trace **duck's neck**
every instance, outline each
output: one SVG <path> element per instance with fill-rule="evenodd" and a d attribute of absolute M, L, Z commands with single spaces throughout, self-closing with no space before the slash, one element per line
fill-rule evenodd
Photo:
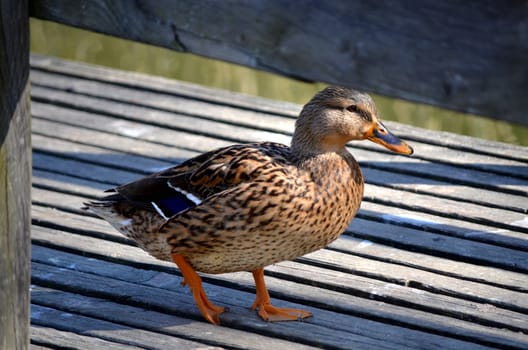
<path fill-rule="evenodd" d="M 351 185 L 354 183 L 359 186 L 362 186 L 363 182 L 363 178 L 358 164 L 352 155 L 344 148 L 341 152 L 324 152 L 298 158 L 298 166 L 311 174 L 312 179 L 317 183 L 323 185 L 332 182 L 339 182 L 344 184 Z"/>
<path fill-rule="evenodd" d="M 304 139 L 300 136 L 296 137 L 295 133 L 290 147 L 293 153 L 302 157 L 307 158 L 325 154 L 326 153 L 346 154 L 347 152 L 345 147 L 346 143 L 346 140 L 336 140 L 332 138 L 318 140 L 318 142 L 314 142 L 312 139 L 306 138 Z"/>

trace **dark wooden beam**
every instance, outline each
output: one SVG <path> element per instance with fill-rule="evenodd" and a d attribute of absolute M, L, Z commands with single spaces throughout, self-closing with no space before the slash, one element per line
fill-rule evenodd
<path fill-rule="evenodd" d="M 0 349 L 29 349 L 29 307 L 30 255 L 30 204 L 31 164 L 29 94 L 29 25 L 27 1 L 9 0 L 0 2 L 0 311 Z"/>
<path fill-rule="evenodd" d="M 486 0 L 452 1 L 408 0 L 360 2 L 356 1 L 279 0 L 273 1 L 216 1 L 212 0 L 174 1 L 83 0 L 77 1 L 47 0 L 32 0 L 30 15 L 120 37 L 233 62 L 305 80 L 345 85 L 386 95 L 516 122 L 528 124 L 528 64 L 528 3 L 523 0 L 502 1 Z"/>

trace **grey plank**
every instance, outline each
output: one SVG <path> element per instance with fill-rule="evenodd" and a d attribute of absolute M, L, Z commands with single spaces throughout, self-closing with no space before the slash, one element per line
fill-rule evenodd
<path fill-rule="evenodd" d="M 445 276 L 415 268 L 411 268 L 382 261 L 378 261 L 324 249 L 305 256 L 298 260 L 304 263 L 308 262 L 317 266 L 332 269 L 382 280 L 405 286 L 410 286 L 414 288 L 427 290 L 432 292 L 489 304 L 523 313 L 528 313 L 528 294 L 521 292 L 517 292 L 497 287 L 460 279 L 449 276 Z"/>
<path fill-rule="evenodd" d="M 200 319 L 192 302 L 180 286 L 179 290 L 169 290 L 166 285 L 161 288 L 142 286 L 131 283 L 74 271 L 64 271 L 45 265 L 33 263 L 33 279 L 39 283 L 52 284 L 56 287 L 64 288 L 67 279 L 67 285 L 76 288 L 81 294 L 88 293 L 96 293 L 107 298 L 127 298 L 126 304 L 134 306 L 145 307 L 151 310 L 162 309 L 168 313 L 174 313 L 179 316 Z M 352 340 L 346 336 L 344 331 L 333 330 L 313 324 L 313 322 L 272 324 L 264 324 L 255 317 L 251 317 L 247 309 L 234 302 L 233 297 L 241 298 L 241 294 L 231 289 L 227 295 L 224 290 L 217 293 L 213 286 L 205 285 L 213 302 L 218 302 L 220 298 L 222 303 L 229 306 L 229 312 L 222 314 L 222 325 L 229 327 L 236 324 L 246 330 L 254 332 L 258 330 L 262 331 L 265 325 L 265 334 L 269 337 L 285 337 L 300 342 L 313 342 L 318 345 L 336 348 L 346 348 L 353 343 L 343 344 Z M 365 348 L 365 342 L 370 346 L 378 344 L 391 348 L 395 345 L 385 344 L 380 340 L 370 339 L 366 337 L 350 335 L 359 348 Z M 171 282 L 171 276 L 166 276 L 165 283 Z M 211 328 L 217 328 L 211 325 L 207 325 Z"/>
<path fill-rule="evenodd" d="M 66 61 L 47 56 L 31 55 L 31 64 L 33 71 L 45 72 L 58 76 L 60 85 L 60 75 L 67 76 L 72 91 L 78 91 L 76 81 L 95 80 L 99 83 L 106 83 L 136 89 L 140 89 L 173 96 L 180 96 L 245 109 L 254 110 L 291 118 L 295 118 L 300 111 L 300 106 L 295 104 L 256 97 L 169 79 L 161 77 L 123 71 L 77 62 Z M 515 145 L 485 140 L 447 132 L 434 131 L 410 126 L 393 122 L 387 122 L 390 128 L 405 138 L 422 142 L 439 145 L 467 152 L 476 152 L 502 158 L 528 162 L 528 147 L 524 147 Z"/>
<path fill-rule="evenodd" d="M 46 81 L 38 78 L 45 76 L 54 75 L 58 80 L 58 87 L 69 84 L 73 91 L 80 92 L 80 89 L 91 89 L 92 85 L 91 81 L 95 81 L 97 85 L 101 83 L 128 88 L 139 89 L 174 96 L 178 96 L 205 101 L 209 101 L 221 105 L 230 106 L 241 109 L 252 110 L 294 118 L 300 111 L 298 104 L 239 93 L 217 88 L 151 75 L 109 68 L 103 66 L 71 61 L 34 53 L 30 55 L 31 74 L 35 73 L 35 83 L 47 86 Z M 61 80 L 60 76 L 67 76 L 67 80 Z"/>
<path fill-rule="evenodd" d="M 435 213 L 427 212 L 419 212 L 410 207 L 394 205 L 389 205 L 386 203 L 379 203 L 363 200 L 362 206 L 357 215 L 358 218 L 384 223 L 388 225 L 394 225 L 394 230 L 389 231 L 395 233 L 400 229 L 410 228 L 418 231 L 434 233 L 440 233 L 449 240 L 449 237 L 456 237 L 472 241 L 480 242 L 526 252 L 526 234 L 515 226 L 510 229 L 489 225 L 489 223 L 475 223 L 463 218 L 454 218 L 435 215 Z M 364 232 L 358 222 L 355 225 L 353 220 L 348 230 L 357 234 L 360 236 L 360 232 Z M 429 249 L 436 245 L 432 243 L 423 245 Z M 439 237 L 435 241 L 442 243 L 444 237 Z M 391 239 L 394 245 L 399 242 L 395 239 Z M 380 226 L 380 229 L 384 227 L 388 229 L 388 226 Z"/>
<path fill-rule="evenodd" d="M 402 248 L 451 258 L 451 259 L 471 262 L 475 264 L 481 264 L 498 267 L 524 273 L 528 270 L 528 257 L 525 251 L 521 251 L 512 249 L 495 246 L 491 244 L 470 241 L 448 236 L 440 235 L 402 226 L 397 226 L 356 218 L 351 223 L 348 228 L 349 231 L 353 236 Z M 487 254 L 481 254 L 484 250 Z"/>
<path fill-rule="evenodd" d="M 175 113 L 131 104 L 119 101 L 113 101 L 73 94 L 61 91 L 37 86 L 32 87 L 32 99 L 42 103 L 43 102 L 62 105 L 74 109 L 78 109 L 92 113 L 103 114 L 120 119 L 131 120 L 141 122 L 147 120 L 149 124 L 177 130 L 191 132 L 206 136 L 210 136 L 223 139 L 232 142 L 264 141 L 267 137 L 275 135 L 274 138 L 283 142 L 287 142 L 289 138 L 285 136 L 282 137 L 277 134 L 259 132 L 251 128 L 229 124 L 221 123 L 211 120 L 203 118 L 197 118 L 199 115 L 188 115 L 181 113 Z"/>
<path fill-rule="evenodd" d="M 94 80 L 80 79 L 75 77 L 49 73 L 37 70 L 33 70 L 31 74 L 31 83 L 35 86 L 61 90 L 92 97 L 122 102 L 145 107 L 188 115 L 194 115 L 204 118 L 266 131 L 290 134 L 293 130 L 296 118 L 276 114 L 268 110 L 259 110 L 257 106 L 248 105 L 243 107 L 236 105 L 230 105 L 226 103 L 218 103 L 215 98 L 216 92 L 208 94 L 211 98 L 206 96 L 186 95 L 174 91 L 170 92 L 141 88 L 140 86 L 128 87 Z M 300 113 L 300 106 L 294 105 L 296 109 Z M 246 100 L 250 100 L 249 95 Z"/>
<path fill-rule="evenodd" d="M 499 194 L 495 190 L 461 184 L 449 183 L 440 179 L 436 180 L 429 177 L 391 172 L 369 167 L 369 163 L 362 163 L 362 169 L 363 175 L 368 183 L 406 191 L 435 196 L 454 200 L 463 201 L 485 206 L 515 211 L 522 213 L 527 213 L 527 206 L 526 196 L 507 193 L 503 191 Z"/>
<path fill-rule="evenodd" d="M 67 349 L 90 350 L 94 349 L 115 350 L 140 350 L 145 348 L 104 340 L 93 336 L 85 336 L 72 332 L 57 329 L 38 324 L 32 324 L 30 330 L 31 341 L 40 345 L 31 344 L 31 349 Z M 66 316 L 66 313 L 55 312 L 37 305 L 31 305 L 32 315 L 41 314 L 54 317 Z M 35 319 L 36 322 L 40 321 Z"/>
<path fill-rule="evenodd" d="M 264 349 L 266 344 L 276 346 L 282 349 L 314 349 L 308 346 L 278 339 L 274 339 L 261 335 L 224 327 L 220 329 L 209 324 L 165 313 L 118 303 L 106 299 L 88 296 L 40 286 L 34 286 L 33 291 L 34 300 L 48 307 L 56 307 L 85 316 L 79 317 L 100 319 L 102 323 L 110 323 L 123 330 L 137 330 L 137 335 L 132 336 L 132 340 L 143 334 L 147 335 L 144 341 L 148 341 L 151 336 L 159 336 L 158 340 L 154 340 L 145 348 L 184 348 L 189 345 L 194 349 L 219 349 L 219 346 L 231 349 Z M 204 345 L 203 340 L 216 346 Z"/>
<path fill-rule="evenodd" d="M 516 212 L 497 208 L 493 208 L 471 203 L 463 203 L 454 199 L 442 198 L 429 194 L 411 193 L 397 189 L 388 188 L 384 186 L 379 186 L 367 183 L 365 186 L 364 196 L 364 200 L 377 203 L 392 204 L 397 207 L 400 206 L 418 212 L 423 212 L 458 219 L 463 219 L 482 224 L 524 232 L 528 232 L 528 228 L 525 221 L 526 213 Z"/>
<path fill-rule="evenodd" d="M 345 234 L 329 245 L 329 248 L 340 252 L 344 252 L 380 261 L 384 261 L 403 266 L 407 266 L 441 275 L 456 277 L 462 280 L 477 282 L 523 292 L 528 292 L 528 281 L 524 273 L 513 272 L 494 267 L 479 265 L 461 261 L 457 261 L 444 257 L 431 255 L 424 252 L 412 251 L 393 247 L 372 241 Z"/>
<path fill-rule="evenodd" d="M 84 162 L 85 166 L 90 166 L 90 164 L 101 165 L 116 169 L 120 169 L 131 172 L 145 175 L 150 174 L 174 165 L 174 163 L 169 162 L 158 159 L 144 157 L 128 153 L 116 153 L 114 150 L 100 147 L 95 147 L 74 142 L 64 141 L 58 138 L 44 136 L 34 133 L 32 139 L 34 151 L 47 155 L 52 155 L 58 158 L 64 158 Z M 103 137 L 93 139 L 94 144 L 105 139 L 103 134 Z M 178 158 L 179 162 L 183 162 L 183 158 Z M 37 119 L 34 123 L 38 124 Z M 89 134 L 85 136 L 93 136 Z"/>
<path fill-rule="evenodd" d="M 502 286 L 509 289 L 528 291 L 528 281 L 523 274 L 482 266 L 457 261 L 455 270 L 452 261 L 438 257 L 394 248 L 346 235 L 330 245 L 335 248 L 354 254 L 393 262 L 397 264 L 414 267 L 437 273 L 455 276 L 467 280 Z M 100 194 L 99 188 L 106 189 L 105 185 L 86 181 L 86 185 L 82 187 L 75 185 L 78 179 L 52 173 L 43 174 L 37 170 L 33 174 L 33 181 L 38 187 L 33 190 L 34 203 L 40 203 L 49 208 L 44 208 L 37 206 L 33 207 L 34 219 L 42 220 L 46 218 L 47 222 L 62 222 L 67 225 L 86 231 L 94 230 L 118 237 L 121 236 L 107 224 L 98 219 L 82 216 L 72 218 L 76 221 L 70 221 L 69 214 L 54 210 L 51 208 L 60 208 L 67 211 L 74 211 L 79 206 L 83 196 L 96 196 Z M 456 228 L 461 234 L 475 232 L 476 228 L 471 226 L 463 231 L 462 227 Z M 434 226 L 435 224 L 422 218 L 421 225 L 429 224 Z M 65 196 L 55 191 L 66 191 L 67 194 L 71 194 L 74 196 Z M 406 213 L 399 210 L 400 218 L 409 217 L 401 213 Z M 48 192 L 39 192 L 39 188 L 49 190 Z M 36 217 L 35 213 L 40 211 L 46 211 Z M 449 226 L 443 225 L 443 230 L 447 230 Z M 431 230 L 426 225 L 421 228 Z M 486 234 L 482 230 L 481 234 Z M 53 195 L 56 199 L 52 200 Z"/>
<path fill-rule="evenodd" d="M 379 256 L 377 260 L 326 250 L 322 250 L 303 257 L 301 261 L 328 268 L 369 277 L 402 285 L 410 285 L 420 289 L 453 296 L 460 298 L 482 302 L 520 312 L 528 312 L 528 294 L 448 276 L 422 270 L 418 268 L 403 266 L 381 260 L 384 256 Z M 105 235 L 95 234 L 96 237 L 109 238 L 117 242 L 132 244 L 102 221 L 95 218 L 80 216 L 34 205 L 33 210 L 33 220 L 40 225 L 51 227 L 61 226 L 74 228 L 74 232 L 82 234 L 84 230 L 89 232 L 97 230 Z M 527 287 L 525 278 L 517 277 L 518 288 Z M 466 272 L 467 276 L 474 273 L 474 269 Z M 453 269 L 457 265 L 453 263 L 448 268 Z"/>
<path fill-rule="evenodd" d="M 136 138 L 128 140 L 129 136 L 121 137 L 108 134 L 109 129 L 106 125 L 110 125 L 116 121 L 101 116 L 84 114 L 34 102 L 33 109 L 34 115 L 53 115 L 53 118 L 62 121 L 57 123 L 37 117 L 33 119 L 34 132 L 39 135 L 44 135 L 55 138 L 58 130 L 61 130 L 61 139 L 70 140 L 76 142 L 91 143 L 98 146 L 103 145 L 107 148 L 111 147 L 115 150 L 157 158 L 171 162 L 177 162 L 210 149 L 208 141 L 197 139 L 191 142 L 192 134 L 182 145 L 195 148 L 196 152 L 187 151 L 178 146 L 181 138 L 177 133 L 173 135 L 166 130 L 156 130 L 151 140 L 178 140 L 175 144 L 168 147 L 163 147 L 156 143 L 145 142 Z M 399 189 L 433 195 L 457 200 L 470 201 L 480 204 L 526 213 L 527 209 L 525 196 L 503 193 L 498 197 L 495 191 L 449 183 L 438 180 L 372 168 L 372 162 L 362 160 L 363 170 L 367 182 Z M 128 122 L 127 130 L 136 130 L 138 135 L 143 133 L 141 125 Z M 79 129 L 63 123 L 72 123 L 78 113 L 78 126 L 84 129 Z M 87 127 L 98 127 L 97 131 L 88 129 Z M 146 126 L 148 131 L 153 127 Z M 122 135 L 126 135 L 126 129 Z"/>
<path fill-rule="evenodd" d="M 378 222 L 367 221 L 357 217 L 350 225 L 348 230 L 354 234 L 370 240 L 376 240 L 409 247 L 416 249 L 437 252 L 469 260 L 474 260 L 515 270 L 527 271 L 528 267 L 528 260 L 525 252 L 460 238 L 442 235 L 437 233 L 423 232 L 422 230 Z M 386 221 L 390 212 L 395 212 L 389 207 L 383 206 L 376 210 L 368 210 L 370 204 L 365 203 L 359 213 L 363 215 L 370 215 L 379 216 Z M 53 201 L 62 205 L 68 203 L 66 194 L 50 193 L 50 196 L 60 197 L 65 199 L 58 198 Z M 72 198 L 71 209 L 76 210 L 82 204 L 83 198 Z M 435 224 L 442 223 L 443 217 L 435 217 Z M 488 252 L 484 257 L 480 252 L 484 249 Z M 516 239 L 505 235 L 504 240 Z M 81 174 L 85 177 L 87 171 L 92 169 L 87 169 Z M 35 159 L 41 158 L 39 154 L 34 154 Z M 416 223 L 416 214 L 412 214 Z M 92 170 L 98 172 L 97 167 Z M 41 193 L 36 190 L 35 194 Z M 41 202 L 42 199 L 35 198 Z M 465 233 L 461 233 L 462 238 Z"/>
<path fill-rule="evenodd" d="M 374 346 L 383 346 L 387 348 L 398 348 L 402 346 L 408 348 L 419 348 L 428 339 L 442 345 L 443 349 L 458 346 L 464 346 L 465 342 L 414 331 L 386 324 L 383 326 L 385 335 L 395 332 L 394 335 L 403 333 L 407 335 L 394 342 L 387 343 L 385 337 L 376 335 L 371 327 L 380 327 L 380 323 L 348 316 L 344 316 L 319 309 L 310 308 L 318 314 L 316 318 L 300 323 L 285 323 L 267 324 L 266 333 L 271 336 L 278 337 L 283 331 L 290 339 L 305 342 L 309 340 L 315 341 L 320 346 L 328 346 L 336 348 L 348 348 L 353 345 L 357 348 L 366 348 Z M 160 304 L 160 300 L 172 300 L 171 305 L 163 305 L 162 308 L 176 312 L 180 312 L 189 306 L 180 305 L 180 298 L 175 295 L 181 293 L 182 287 L 178 285 L 180 280 L 164 274 L 157 283 L 156 288 L 136 285 L 122 281 L 111 280 L 91 274 L 86 275 L 77 271 L 65 271 L 37 263 L 33 263 L 34 279 L 38 279 L 40 283 L 64 284 L 60 281 L 69 278 L 69 285 L 74 284 L 81 290 L 100 293 L 111 288 L 112 294 L 123 294 L 130 295 L 126 302 L 148 303 L 152 308 Z M 240 292 L 219 288 L 206 284 L 213 302 L 219 301 L 230 306 L 229 312 L 223 315 L 223 324 L 229 326 L 233 315 L 243 311 L 244 307 L 237 305 L 242 296 L 237 296 Z M 249 328 L 252 324 L 248 317 L 241 319 L 241 315 L 235 315 L 238 322 Z M 275 304 L 284 304 L 276 299 Z M 89 275 L 91 280 L 84 282 Z M 44 276 L 43 281 L 37 276 Z M 262 331 L 262 326 L 257 328 Z M 354 323 L 354 327 L 349 326 Z M 179 310 L 170 310 L 175 308 Z"/>
<path fill-rule="evenodd" d="M 105 153 L 107 154 L 119 152 L 122 156 L 123 160 L 119 165 L 123 167 L 126 165 L 125 160 L 129 160 L 131 163 L 138 162 L 145 172 L 152 171 L 160 167 L 160 163 L 165 162 L 164 167 L 172 166 L 198 154 L 198 152 L 187 149 L 178 148 L 173 146 L 161 145 L 155 143 L 113 135 L 98 131 L 84 130 L 78 128 L 47 121 L 37 118 L 33 118 L 33 124 L 34 128 L 43 127 L 45 128 L 33 130 L 34 139 L 38 141 L 35 144 L 47 145 L 46 151 L 51 152 L 55 149 L 55 153 L 67 155 L 66 150 L 70 153 L 79 153 L 83 156 L 89 156 L 92 152 L 94 155 Z M 56 135 L 52 135 L 52 130 L 64 133 L 59 137 Z M 94 159 L 88 158 L 87 161 L 94 161 Z M 155 164 L 148 164 L 152 162 Z"/>
<path fill-rule="evenodd" d="M 177 96 L 164 92 L 125 87 L 94 81 L 35 71 L 31 75 L 33 84 L 41 85 L 98 98 L 107 99 L 179 113 L 191 115 L 200 115 L 200 117 L 227 123 L 244 126 L 270 132 L 274 132 L 291 135 L 293 131 L 295 119 L 258 111 L 236 108 L 201 99 L 197 100 L 189 96 Z M 472 151 L 460 152 L 460 150 L 434 144 L 440 133 L 425 142 L 413 139 L 412 143 L 415 150 L 414 157 L 431 161 L 439 161 L 473 169 L 491 171 L 500 174 L 510 176 L 514 175 L 528 179 L 527 162 L 517 161 L 501 156 L 493 157 L 488 154 L 480 154 L 478 145 Z M 375 149 L 373 146 L 368 149 Z"/>
<path fill-rule="evenodd" d="M 108 184 L 100 182 L 87 180 L 80 178 L 76 178 L 61 174 L 44 170 L 33 169 L 32 180 L 33 185 L 40 188 L 60 190 L 61 192 L 81 195 L 87 198 L 96 198 L 100 197 L 101 191 L 108 189 Z"/>
<path fill-rule="evenodd" d="M 492 241 L 509 246 L 526 246 L 526 241 L 516 233 L 508 234 L 508 230 L 524 232 L 523 220 L 525 216 L 520 213 L 492 208 L 484 210 L 482 206 L 469 203 L 461 203 L 451 200 L 426 195 L 416 194 L 367 184 L 365 188 L 365 200 L 384 201 L 390 206 L 412 209 L 416 212 L 423 212 L 443 215 L 435 218 L 435 223 L 453 219 L 462 219 L 500 229 L 506 229 L 505 233 L 491 235 Z M 82 167 L 76 158 L 84 158 L 76 153 L 68 155 L 71 159 L 56 158 L 52 161 L 53 156 L 34 153 L 34 164 L 39 169 L 51 169 L 75 176 L 117 184 L 123 183 L 139 178 L 139 174 L 143 171 L 142 167 L 134 162 L 130 162 L 121 155 L 111 155 L 106 159 L 97 156 L 96 164 Z M 97 163 L 114 166 L 120 162 L 130 170 L 136 168 L 138 174 L 128 174 L 122 177 L 123 170 L 104 168 Z M 460 233 L 454 233 L 460 237 L 472 239 L 466 230 Z M 476 235 L 480 241 L 486 241 L 486 235 Z M 166 163 L 159 162 L 159 168 L 167 167 Z M 472 227 L 470 232 L 479 232 L 478 227 Z M 41 145 L 35 142 L 35 146 L 38 150 Z M 385 210 L 385 214 L 388 215 L 392 212 Z M 58 141 L 51 140 L 52 144 L 56 144 Z M 384 221 L 386 216 L 379 214 Z M 50 150 L 56 150 L 52 146 Z M 488 231 L 494 229 L 489 227 Z M 89 153 L 87 157 L 91 157 Z M 460 231 L 450 230 L 456 232 Z"/>
<path fill-rule="evenodd" d="M 321 288 L 340 291 L 347 294 L 358 295 L 392 304 L 401 305 L 442 315 L 463 319 L 471 320 L 478 323 L 517 331 L 526 328 L 526 320 L 523 314 L 482 303 L 468 301 L 392 283 L 359 276 L 348 275 L 342 272 L 294 263 L 284 262 L 276 265 L 270 266 L 266 270 L 279 274 L 286 279 L 303 280 L 303 288 L 312 285 Z M 117 243 L 109 242 L 103 246 L 99 239 L 71 234 L 64 234 L 59 231 L 40 227 L 33 227 L 33 234 L 36 243 L 77 251 L 89 252 L 103 259 L 107 254 L 120 261 L 143 261 L 156 267 L 159 262 L 164 266 L 172 267 L 172 263 L 165 263 L 157 261 L 149 257 L 138 248 L 120 245 Z M 214 297 L 221 303 L 226 304 L 235 291 L 210 287 L 208 289 L 212 288 Z M 320 315 L 312 321 L 318 323 L 321 319 L 325 320 L 326 314 L 318 309 L 313 311 Z M 99 271 L 98 273 L 113 278 L 121 279 L 126 278 L 122 273 L 118 275 L 107 275 L 111 272 Z M 327 306 L 323 308 L 343 312 L 337 305 Z M 224 277 L 220 275 L 206 281 L 213 282 Z M 295 298 L 296 293 L 282 295 L 282 297 Z M 168 289 L 169 285 L 164 282 L 159 286 Z M 247 296 L 238 298 L 245 301 L 252 298 Z M 176 287 L 178 283 L 174 282 L 175 292 L 182 292 Z M 230 294 L 224 298 L 219 296 L 225 293 Z M 309 301 L 301 309 L 311 305 Z M 162 273 L 164 277 L 158 282 L 162 283 L 166 273 Z M 484 308 L 489 312 L 483 313 Z"/>
<path fill-rule="evenodd" d="M 60 1 L 47 1 L 33 2 L 30 15 L 47 20 L 51 20 L 132 40 L 137 40 L 181 51 L 186 51 L 307 80 L 328 82 L 354 86 L 392 96 L 492 116 L 500 115 L 509 120 L 523 122 L 528 105 L 524 97 L 526 68 L 523 64 L 528 49 L 519 38 L 526 34 L 525 28 L 512 33 L 509 27 L 524 28 L 526 9 L 523 2 L 508 4 L 487 1 L 484 7 L 480 2 L 448 3 L 428 2 L 400 1 L 389 4 L 334 2 L 322 4 L 314 1 L 306 1 L 301 12 L 295 4 L 284 0 L 254 4 L 233 2 L 223 3 L 207 0 L 196 2 L 142 2 L 115 1 L 110 4 L 104 1 L 82 1 L 74 6 Z M 350 13 L 362 15 L 359 20 L 350 20 Z M 135 25 L 118 25 L 115 18 L 120 18 L 119 23 L 130 23 Z M 245 28 L 244 35 L 240 34 L 240 28 Z"/>
<path fill-rule="evenodd" d="M 65 158 L 61 158 L 51 155 L 34 152 L 33 155 L 33 167 L 39 170 L 45 170 L 67 175 L 71 177 L 79 177 L 88 180 L 92 180 L 98 182 L 107 183 L 109 187 L 118 185 L 138 179 L 141 175 L 137 173 L 135 174 L 128 171 L 113 169 L 104 166 L 92 164 L 88 167 L 80 160 L 74 160 Z"/>
<path fill-rule="evenodd" d="M 272 293 L 277 296 L 294 295 L 310 304 L 316 304 L 327 305 L 327 308 L 346 310 L 351 314 L 382 320 L 386 322 L 409 326 L 415 329 L 457 337 L 476 342 L 485 342 L 516 347 L 522 347 L 528 340 L 525 336 L 504 330 L 479 325 L 474 323 L 425 312 L 416 309 L 411 312 L 405 307 L 389 304 L 369 299 L 357 297 L 349 293 L 344 294 L 330 290 L 323 290 L 309 286 L 300 287 L 297 283 L 268 276 L 267 282 Z M 76 255 L 33 245 L 34 261 L 50 264 L 57 267 L 70 267 L 75 266 L 75 270 L 110 275 L 99 267 L 96 259 L 80 259 Z M 114 275 L 119 274 L 129 281 L 142 282 L 153 286 L 170 287 L 165 278 L 166 274 L 149 271 L 133 269 L 125 265 L 113 265 L 112 270 Z M 245 285 L 251 284 L 251 278 L 248 273 L 227 274 L 220 279 Z M 122 306 L 125 310 L 131 307 Z"/>
<path fill-rule="evenodd" d="M 468 203 L 461 204 L 457 201 L 450 199 L 440 199 L 431 195 L 419 194 L 413 194 L 413 204 L 417 209 L 426 210 L 436 207 L 438 211 L 445 215 L 449 216 L 470 218 L 474 221 L 500 225 L 507 228 L 510 226 L 514 229 L 525 229 L 524 224 L 525 214 L 521 212 L 517 213 L 507 210 L 496 208 L 487 208 L 483 211 L 481 206 Z M 145 162 L 139 162 L 137 157 L 131 155 L 130 159 L 125 158 L 124 155 L 114 157 L 110 155 L 106 158 L 96 156 L 100 151 L 87 147 L 84 152 L 80 152 L 81 146 L 72 145 L 68 146 L 60 141 L 48 138 L 37 138 L 35 142 L 37 149 L 47 142 L 52 144 L 47 146 L 49 151 L 55 151 L 60 154 L 62 150 L 73 148 L 71 156 L 69 150 L 68 155 L 70 157 L 102 161 L 114 167 L 119 160 L 123 168 L 135 169 L 144 173 L 149 173 L 160 168 L 164 168 L 172 164 L 169 163 L 164 164 L 153 162 L 147 159 L 148 164 L 144 165 Z M 407 197 L 406 192 L 394 189 L 381 188 L 369 185 L 366 190 L 365 197 L 369 199 L 383 198 L 383 195 L 394 198 L 397 202 L 401 197 Z M 95 145 L 97 143 L 97 136 L 88 134 L 87 138 L 93 137 Z M 176 163 L 184 158 L 175 158 Z M 92 151 L 96 154 L 95 156 L 91 155 Z M 57 145 L 64 145 L 62 148 Z M 120 141 L 116 139 L 116 144 Z M 37 141 L 41 141 L 40 145 Z"/>
<path fill-rule="evenodd" d="M 43 119 L 68 125 L 78 126 L 88 130 L 95 130 L 105 134 L 118 135 L 130 138 L 134 140 L 142 140 L 174 147 L 178 149 L 185 149 L 203 151 L 206 146 L 208 149 L 217 148 L 233 144 L 231 142 L 208 136 L 200 135 L 197 133 L 172 129 L 150 124 L 146 121 L 130 120 L 118 118 L 98 113 L 94 113 L 40 102 L 32 100 L 32 114 L 33 118 Z"/>
<path fill-rule="evenodd" d="M 249 127 L 223 123 L 207 119 L 193 117 L 176 113 L 162 111 L 134 105 L 73 94 L 66 92 L 38 87 L 33 87 L 32 96 L 34 100 L 48 103 L 66 105 L 70 108 L 88 111 L 130 121 L 145 122 L 145 118 L 152 124 L 176 130 L 189 132 L 220 139 L 231 143 L 263 141 L 274 141 L 288 144 L 291 138 L 286 135 L 256 130 Z M 351 151 L 360 162 L 368 162 L 370 166 L 389 171 L 402 172 L 420 176 L 439 178 L 460 184 L 466 184 L 524 195 L 528 194 L 527 180 L 519 178 L 489 173 L 480 170 L 466 169 L 461 172 L 459 167 L 448 164 L 435 163 L 414 157 L 407 157 L 391 154 L 382 150 L 380 146 L 370 146 L 377 152 L 374 158 L 371 151 L 363 148 L 355 148 Z M 107 130 L 109 124 L 104 124 Z M 522 167 L 512 167 L 517 169 Z"/>
<path fill-rule="evenodd" d="M 191 341 L 173 336 L 169 336 L 163 333 L 163 327 L 159 326 L 157 331 L 147 331 L 138 327 L 129 327 L 122 324 L 106 321 L 39 305 L 32 304 L 32 322 L 35 324 L 59 329 L 64 331 L 76 333 L 82 335 L 101 339 L 105 341 L 123 344 L 122 349 L 173 349 L 175 348 L 185 350 L 201 348 L 214 350 L 220 348 L 207 345 L 201 342 Z M 47 297 L 60 300 L 62 292 L 54 290 L 44 290 L 36 286 L 32 289 L 32 300 L 37 303 L 46 298 L 34 294 L 48 294 Z M 109 302 L 102 302 L 98 307 L 104 307 L 106 312 L 121 312 L 118 304 L 113 305 Z M 92 348 L 98 345 L 96 339 L 92 343 Z M 91 343 L 90 339 L 86 341 Z"/>

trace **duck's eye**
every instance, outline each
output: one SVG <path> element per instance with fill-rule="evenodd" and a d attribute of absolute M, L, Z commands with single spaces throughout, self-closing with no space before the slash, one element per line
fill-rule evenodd
<path fill-rule="evenodd" d="M 351 105 L 347 107 L 347 110 L 351 112 L 358 113 L 359 113 L 359 109 L 357 105 Z"/>

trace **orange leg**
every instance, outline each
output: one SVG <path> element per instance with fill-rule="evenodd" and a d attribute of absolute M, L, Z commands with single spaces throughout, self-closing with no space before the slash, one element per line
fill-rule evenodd
<path fill-rule="evenodd" d="M 252 310 L 258 309 L 258 314 L 263 320 L 272 322 L 283 321 L 294 321 L 313 316 L 310 312 L 298 309 L 284 308 L 278 308 L 271 305 L 270 297 L 264 281 L 264 272 L 263 267 L 252 271 L 256 287 L 256 299 L 252 306 Z"/>
<path fill-rule="evenodd" d="M 189 285 L 196 303 L 200 311 L 206 320 L 213 324 L 218 325 L 220 324 L 219 315 L 226 309 L 215 305 L 209 300 L 202 286 L 202 282 L 200 277 L 189 264 L 184 257 L 178 254 L 172 254 L 172 259 L 179 268 L 184 278 L 183 284 Z"/>

